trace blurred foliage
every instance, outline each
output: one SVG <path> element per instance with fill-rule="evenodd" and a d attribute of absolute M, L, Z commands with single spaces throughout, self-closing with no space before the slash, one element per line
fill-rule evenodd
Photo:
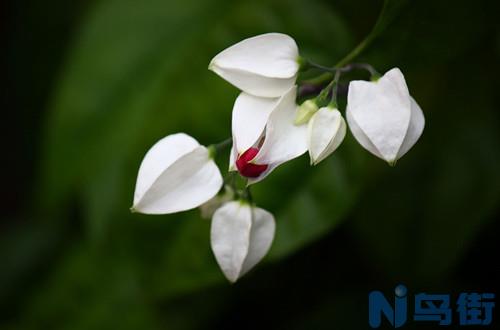
<path fill-rule="evenodd" d="M 323 64 L 335 64 L 370 31 L 382 4 L 370 1 L 284 0 L 182 0 L 108 0 L 75 2 L 23 0 L 11 5 L 12 16 L 6 21 L 11 42 L 7 54 L 11 105 L 19 107 L 15 120 L 24 136 L 12 143 L 19 154 L 7 165 L 6 217 L 0 239 L 1 329 L 191 329 L 260 328 L 265 319 L 269 327 L 292 329 L 366 328 L 366 295 L 371 289 L 389 289 L 401 281 L 414 289 L 448 291 L 498 286 L 500 266 L 492 250 L 499 226 L 500 184 L 500 121 L 497 86 L 500 51 L 500 30 L 495 2 L 416 1 L 392 2 L 397 9 L 387 30 L 358 59 L 372 64 L 381 72 L 397 65 L 405 73 L 410 90 L 424 110 L 427 125 L 421 140 L 393 169 L 367 153 L 349 136 L 334 157 L 311 169 L 306 156 L 277 169 L 268 179 L 254 187 L 254 200 L 277 217 L 277 235 L 267 260 L 233 287 L 224 280 L 209 247 L 209 221 L 200 219 L 198 210 L 167 216 L 143 216 L 129 213 L 137 169 L 146 150 L 162 136 L 184 130 L 206 145 L 229 137 L 232 104 L 238 91 L 206 69 L 215 53 L 248 36 L 271 31 L 285 32 L 296 39 L 303 55 Z M 222 170 L 227 168 L 226 159 L 220 159 Z"/>

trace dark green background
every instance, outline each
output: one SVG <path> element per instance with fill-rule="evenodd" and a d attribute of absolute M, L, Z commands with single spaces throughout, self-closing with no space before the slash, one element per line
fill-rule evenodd
<path fill-rule="evenodd" d="M 426 127 L 421 140 L 393 169 L 361 148 L 349 134 L 338 152 L 315 168 L 309 168 L 307 156 L 284 165 L 253 190 L 256 203 L 277 217 L 277 236 L 267 259 L 235 285 L 227 284 L 209 248 L 209 220 L 200 220 L 198 210 L 167 216 L 145 216 L 129 213 L 138 166 L 148 147 L 165 135 L 184 130 L 206 145 L 230 136 L 230 113 L 237 90 L 206 69 L 211 58 L 222 49 L 246 37 L 271 31 L 285 32 L 295 38 L 303 55 L 323 64 L 333 65 L 370 31 L 382 4 L 377 1 L 276 0 L 268 1 L 176 0 L 104 0 L 98 1 L 21 0 L 4 3 L 2 55 L 5 59 L 2 119 L 2 221 L 0 225 L 0 329 L 367 329 L 367 294 L 375 288 L 390 293 L 398 283 L 406 283 L 411 295 L 420 291 L 457 294 L 462 291 L 498 291 L 500 274 L 498 247 L 500 200 L 500 138 L 499 77 L 500 40 L 499 9 L 495 1 L 393 1 L 392 23 L 357 60 L 372 63 L 381 73 L 397 65 L 405 74 L 409 88 L 425 113 Z M 350 78 L 367 78 L 361 73 Z"/>

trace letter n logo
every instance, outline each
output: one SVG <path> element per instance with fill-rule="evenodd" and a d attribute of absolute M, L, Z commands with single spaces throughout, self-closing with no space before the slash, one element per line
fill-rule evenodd
<path fill-rule="evenodd" d="M 386 299 L 382 292 L 378 291 L 372 291 L 369 295 L 369 325 L 373 328 L 379 328 L 382 322 L 382 313 L 388 321 L 393 327 L 398 328 L 405 324 L 407 319 L 407 300 L 406 296 L 407 290 L 404 285 L 399 285 L 395 288 L 394 309 Z"/>

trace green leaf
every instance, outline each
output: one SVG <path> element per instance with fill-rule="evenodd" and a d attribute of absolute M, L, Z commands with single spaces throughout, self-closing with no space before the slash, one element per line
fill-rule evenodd
<path fill-rule="evenodd" d="M 187 112 L 172 96 L 178 93 L 178 87 L 185 88 L 186 83 L 192 84 L 194 80 L 183 72 L 199 59 L 193 54 L 209 57 L 197 52 L 198 45 L 206 35 L 206 30 L 215 18 L 209 9 L 217 5 L 217 1 L 200 1 L 188 0 L 181 3 L 152 0 L 139 2 L 129 1 L 100 1 L 82 28 L 81 35 L 76 39 L 61 78 L 51 106 L 51 114 L 48 122 L 42 174 L 42 191 L 40 204 L 49 209 L 54 208 L 67 198 L 74 190 L 90 181 L 97 180 L 96 173 L 113 171 L 132 162 L 137 163 L 138 157 L 153 140 L 167 134 L 171 130 L 184 130 L 188 127 L 178 125 Z M 202 71 L 207 76 L 206 66 Z"/>

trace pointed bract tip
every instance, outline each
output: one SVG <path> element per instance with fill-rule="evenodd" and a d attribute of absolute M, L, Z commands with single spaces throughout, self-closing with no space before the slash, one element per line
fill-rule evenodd
<path fill-rule="evenodd" d="M 310 153 L 309 152 L 310 166 L 316 166 L 317 164 L 317 163 L 312 157 Z"/>
<path fill-rule="evenodd" d="M 134 206 L 131 206 L 129 209 L 131 213 L 138 213 L 138 212 L 135 208 Z"/>
<path fill-rule="evenodd" d="M 208 68 L 208 70 L 213 71 L 214 71 L 214 68 L 215 64 L 213 60 L 209 63 Z"/>

